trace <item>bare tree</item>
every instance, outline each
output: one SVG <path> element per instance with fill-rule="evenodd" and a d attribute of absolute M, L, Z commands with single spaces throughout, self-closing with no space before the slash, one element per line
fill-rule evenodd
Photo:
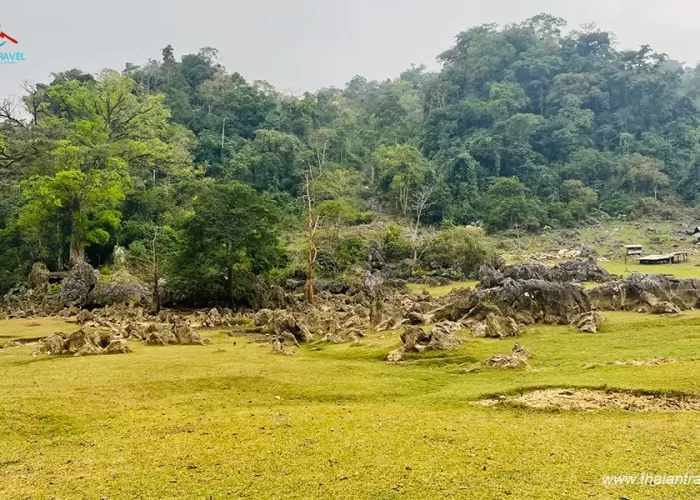
<path fill-rule="evenodd" d="M 419 237 L 420 221 L 425 211 L 436 203 L 432 198 L 435 191 L 435 187 L 429 186 L 423 186 L 418 192 L 414 194 L 412 207 L 416 217 L 411 238 L 411 244 L 413 252 L 413 260 L 416 261 L 420 255 L 418 253 L 421 242 Z"/>
<path fill-rule="evenodd" d="M 140 252 L 132 252 L 131 257 L 137 260 L 142 266 L 144 274 L 148 276 L 152 283 L 153 291 L 153 300 L 156 314 L 160 313 L 162 300 L 161 296 L 160 283 L 164 259 L 163 258 L 164 247 L 163 228 L 152 220 L 147 223 L 147 228 L 148 238 L 144 241 L 143 246 Z"/>
<path fill-rule="evenodd" d="M 25 127 L 25 123 L 21 120 L 21 114 L 22 114 L 20 101 L 15 97 L 9 97 L 3 99 L 0 103 L 0 121 L 3 121 L 13 126 Z"/>
<path fill-rule="evenodd" d="M 309 144 L 315 165 L 318 169 L 319 175 L 323 175 L 324 167 L 326 163 L 329 149 L 333 141 L 338 137 L 334 130 L 326 128 L 322 128 L 315 131 L 310 135 Z"/>
<path fill-rule="evenodd" d="M 314 299 L 314 264 L 317 258 L 318 251 L 315 242 L 315 233 L 318 228 L 319 216 L 314 217 L 313 208 L 314 202 L 312 192 L 312 187 L 313 179 L 310 172 L 305 178 L 305 194 L 303 198 L 305 203 L 305 207 L 307 211 L 307 276 L 304 293 L 305 299 L 307 303 L 313 303 Z"/>
<path fill-rule="evenodd" d="M 45 86 L 37 85 L 25 80 L 21 86 L 27 95 L 23 99 L 25 107 L 32 117 L 32 122 L 35 126 L 38 122 L 40 113 L 42 112 L 46 101 L 46 90 Z"/>

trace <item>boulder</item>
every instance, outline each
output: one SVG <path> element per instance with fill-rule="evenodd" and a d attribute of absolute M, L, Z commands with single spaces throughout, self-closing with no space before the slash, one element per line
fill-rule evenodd
<path fill-rule="evenodd" d="M 524 369 L 529 367 L 527 360 L 517 356 L 501 355 L 497 355 L 481 363 L 484 367 L 494 368 L 515 369 Z"/>
<path fill-rule="evenodd" d="M 569 282 L 573 281 L 578 282 L 593 282 L 602 283 L 610 281 L 611 277 L 608 271 L 602 268 L 592 259 L 586 260 L 577 260 L 560 263 L 555 265 L 552 270 L 553 276 L 556 281 L 560 281 Z"/>
<path fill-rule="evenodd" d="M 502 272 L 497 270 L 491 266 L 484 264 L 479 269 L 477 273 L 477 277 L 479 280 L 481 288 L 490 288 L 494 287 L 499 286 L 504 282 L 505 277 Z"/>
<path fill-rule="evenodd" d="M 516 280 L 551 280 L 552 277 L 550 268 L 538 262 L 530 261 L 522 263 L 518 263 L 506 266 L 502 271 L 504 277 Z"/>
<path fill-rule="evenodd" d="M 130 352 L 127 341 L 124 339 L 113 339 L 108 345 L 106 349 L 106 354 L 124 354 Z"/>
<path fill-rule="evenodd" d="M 196 330 L 186 325 L 177 325 L 173 330 L 173 334 L 177 341 L 176 343 L 182 345 L 205 345 L 211 341 L 208 339 L 203 339 Z"/>
<path fill-rule="evenodd" d="M 282 313 L 276 315 L 272 320 L 270 324 L 274 332 L 278 335 L 285 333 L 291 334 L 299 343 L 308 342 L 313 340 L 311 333 L 303 322 L 299 320 L 292 314 L 285 311 L 279 311 Z"/>
<path fill-rule="evenodd" d="M 676 279 L 657 274 L 645 274 L 634 272 L 622 279 L 610 282 L 602 286 L 588 291 L 591 302 L 599 310 L 621 310 L 634 311 L 658 314 L 670 314 L 677 313 L 684 309 L 691 309 L 700 305 L 700 279 Z"/>
<path fill-rule="evenodd" d="M 61 284 L 61 288 L 59 297 L 62 301 L 81 306 L 86 304 L 90 293 L 95 287 L 98 281 L 95 269 L 87 263 L 83 262 L 75 265 L 68 274 Z"/>
<path fill-rule="evenodd" d="M 490 288 L 502 285 L 503 281 L 508 278 L 515 280 L 530 280 L 534 279 L 557 282 L 606 282 L 610 280 L 610 274 L 592 259 L 586 260 L 576 260 L 559 263 L 550 268 L 540 262 L 530 261 L 509 265 L 498 271 L 489 266 L 482 266 L 478 273 L 481 288 Z"/>
<path fill-rule="evenodd" d="M 255 315 L 252 323 L 256 326 L 261 327 L 269 326 L 271 324 L 274 314 L 272 310 L 268 309 L 260 309 Z"/>
<path fill-rule="evenodd" d="M 461 325 L 458 327 L 450 323 L 442 323 L 431 331 L 427 331 L 420 327 L 412 325 L 406 327 L 400 337 L 403 344 L 401 348 L 391 351 L 387 356 L 387 360 L 393 362 L 397 362 L 402 360 L 405 353 L 410 352 L 422 353 L 426 351 L 437 350 L 450 350 L 459 348 L 462 344 L 462 340 L 453 334 L 461 328 Z"/>
<path fill-rule="evenodd" d="M 102 355 L 103 354 L 121 354 L 129 352 L 126 340 L 117 336 L 110 332 L 91 333 L 83 329 L 71 334 L 58 333 L 46 339 L 42 342 L 42 350 L 49 354 L 71 354 L 75 356 Z"/>
<path fill-rule="evenodd" d="M 83 325 L 89 322 L 93 321 L 94 317 L 92 313 L 90 311 L 86 310 L 81 310 L 76 319 L 79 325 Z"/>
<path fill-rule="evenodd" d="M 584 291 L 581 287 L 573 284 L 553 282 L 538 279 L 526 280 L 518 280 L 506 279 L 501 286 L 477 291 L 471 297 L 454 308 L 452 320 L 457 321 L 463 318 L 477 317 L 484 312 L 482 304 L 488 304 L 497 307 L 503 317 L 514 319 L 517 323 L 526 324 L 540 323 L 553 324 L 569 324 L 573 318 L 580 314 L 591 310 L 591 303 Z"/>
<path fill-rule="evenodd" d="M 410 352 L 410 351 L 423 352 L 431 337 L 430 333 L 417 326 L 407 326 L 400 337 L 405 351 Z M 426 341 L 422 345 L 422 341 Z"/>
<path fill-rule="evenodd" d="M 603 315 L 596 311 L 591 311 L 589 312 L 580 314 L 580 315 L 574 318 L 571 324 L 583 332 L 590 333 L 598 333 L 599 330 L 603 323 L 604 319 Z"/>
<path fill-rule="evenodd" d="M 338 344 L 352 342 L 357 342 L 365 336 L 362 330 L 358 328 L 354 328 L 352 329 L 341 329 L 337 331 L 328 333 L 323 337 L 322 341 L 327 342 Z"/>
<path fill-rule="evenodd" d="M 148 345 L 175 345 L 179 343 L 177 338 L 173 332 L 169 330 L 164 330 L 160 331 L 154 331 L 147 335 L 145 342 Z"/>
<path fill-rule="evenodd" d="M 377 242 L 373 240 L 370 242 L 369 253 L 369 267 L 371 271 L 379 270 L 380 272 L 386 265 L 386 260 Z"/>
<path fill-rule="evenodd" d="M 285 348 L 283 343 L 279 340 L 274 340 L 272 343 L 272 350 L 273 354 L 277 354 L 289 356 L 296 356 L 296 351 L 292 348 Z"/>
<path fill-rule="evenodd" d="M 516 356 L 526 360 L 530 358 L 532 354 L 530 350 L 527 348 L 523 346 L 518 342 L 519 343 L 516 343 L 511 352 L 511 356 Z"/>
<path fill-rule="evenodd" d="M 652 294 L 647 292 L 642 292 L 640 299 L 641 303 L 637 310 L 639 312 L 647 312 L 653 314 L 678 314 L 681 312 L 680 308 L 670 301 L 666 301 L 660 300 Z"/>
<path fill-rule="evenodd" d="M 430 332 L 430 340 L 426 347 L 426 350 L 438 350 L 442 351 L 447 350 L 458 349 L 463 343 L 462 339 L 456 336 L 452 330 L 447 328 L 434 328 L 432 332 Z"/>
<path fill-rule="evenodd" d="M 41 350 L 47 354 L 55 355 L 57 354 L 61 354 L 65 351 L 65 347 L 66 340 L 69 335 L 65 333 L 56 333 L 42 341 L 42 346 Z"/>
<path fill-rule="evenodd" d="M 493 312 L 489 312 L 483 321 L 474 321 L 470 323 L 470 328 L 474 337 L 504 338 L 509 337 L 517 337 L 519 330 L 518 325 L 513 318 L 495 314 Z"/>
<path fill-rule="evenodd" d="M 138 278 L 132 275 L 126 269 L 120 269 L 107 279 L 97 282 L 94 288 L 89 294 L 87 298 L 87 303 L 94 306 L 104 306 L 120 304 L 125 305 L 137 303 L 135 304 L 148 305 L 152 298 L 152 291 L 145 283 Z"/>
<path fill-rule="evenodd" d="M 400 362 L 403 358 L 405 352 L 403 348 L 399 348 L 388 353 L 387 357 L 387 361 L 397 363 L 395 362 Z"/>
<path fill-rule="evenodd" d="M 526 369 L 530 367 L 527 361 L 531 356 L 531 351 L 519 343 L 516 343 L 512 350 L 510 355 L 500 355 L 494 356 L 489 359 L 482 362 L 481 366 L 492 368 L 519 369 Z"/>
<path fill-rule="evenodd" d="M 44 263 L 40 262 L 36 262 L 32 267 L 29 277 L 29 282 L 32 289 L 38 293 L 47 293 L 50 288 L 50 272 Z"/>

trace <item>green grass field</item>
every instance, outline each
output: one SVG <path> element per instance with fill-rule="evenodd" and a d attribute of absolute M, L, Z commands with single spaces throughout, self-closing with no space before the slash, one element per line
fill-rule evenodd
<path fill-rule="evenodd" d="M 472 403 L 483 396 L 537 387 L 601 387 L 700 394 L 700 312 L 692 312 L 673 319 L 627 313 L 611 313 L 599 335 L 584 334 L 565 326 L 526 327 L 519 340 L 533 351 L 532 371 L 464 371 L 472 363 L 510 350 L 515 340 L 468 339 L 462 350 L 412 359 L 402 367 L 383 362 L 385 353 L 399 344 L 397 333 L 371 335 L 361 347 L 315 345 L 302 347 L 296 357 L 272 355 L 269 346 L 229 337 L 223 332 L 210 332 L 214 345 L 153 347 L 130 341 L 134 352 L 126 355 L 80 358 L 31 354 L 33 346 L 11 347 L 0 353 L 0 429 L 0 498 L 370 498 L 560 499 L 565 498 L 698 498 L 700 486 L 602 486 L 603 474 L 700 474 L 700 415 L 693 413 L 635 413 L 622 411 L 562 412 L 478 406 Z M 2 341 L 77 327 L 52 320 L 15 320 L 0 322 Z M 586 364 L 670 356 L 680 362 L 662 366 L 601 366 L 585 369 Z"/>
<path fill-rule="evenodd" d="M 696 266 L 697 259 L 690 262 L 675 264 L 651 265 L 641 265 L 637 262 L 630 261 L 626 264 L 618 261 L 602 262 L 598 264 L 612 274 L 621 276 L 625 276 L 635 271 L 640 273 L 659 274 L 664 274 L 671 275 L 677 278 L 700 278 L 700 267 Z"/>

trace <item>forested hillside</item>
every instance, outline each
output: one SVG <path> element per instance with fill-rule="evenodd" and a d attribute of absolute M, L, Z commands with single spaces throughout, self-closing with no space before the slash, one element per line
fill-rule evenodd
<path fill-rule="evenodd" d="M 665 215 L 672 206 L 695 203 L 700 184 L 700 73 L 645 45 L 637 50 L 619 50 L 612 34 L 589 27 L 569 31 L 561 19 L 541 15 L 517 25 L 475 27 L 459 34 L 454 45 L 438 56 L 442 69 L 433 73 L 415 65 L 393 79 L 379 82 L 356 76 L 342 88 L 327 88 L 297 96 L 286 95 L 265 82 L 251 82 L 221 66 L 212 47 L 177 59 L 170 45 L 158 59 L 92 75 L 74 69 L 55 74 L 49 84 L 27 85 L 21 102 L 6 98 L 0 110 L 0 290 L 5 292 L 24 278 L 34 262 L 42 261 L 56 271 L 86 259 L 96 266 L 107 263 L 116 245 L 126 249 L 136 268 L 156 283 L 164 275 L 185 294 L 219 294 L 211 283 L 221 283 L 228 296 L 235 295 L 233 273 L 272 276 L 298 264 L 290 253 L 303 237 L 314 249 L 313 264 L 333 274 L 366 260 L 368 242 L 359 237 L 339 238 L 339 229 L 385 217 L 394 220 L 382 242 L 387 255 L 418 260 L 423 254 L 418 234 L 422 226 L 448 227 L 455 242 L 473 241 L 475 233 L 457 226 L 483 222 L 488 230 L 574 226 L 596 217 Z M 456 249 L 452 243 L 438 240 L 431 248 L 435 260 L 441 248 Z M 318 250 L 324 237 L 329 248 L 326 260 Z M 458 252 L 482 252 L 481 247 L 469 244 Z"/>

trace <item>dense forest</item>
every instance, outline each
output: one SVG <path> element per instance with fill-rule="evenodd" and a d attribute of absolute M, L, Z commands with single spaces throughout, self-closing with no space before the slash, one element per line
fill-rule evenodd
<path fill-rule="evenodd" d="M 134 268 L 157 282 L 163 277 L 185 297 L 238 297 L 236 277 L 305 275 L 310 266 L 333 277 L 366 261 L 369 242 L 358 235 L 339 237 L 340 229 L 390 219 L 381 243 L 388 256 L 416 261 L 481 251 L 471 224 L 492 231 L 576 226 L 596 217 L 664 216 L 673 205 L 695 204 L 700 185 L 700 72 L 643 46 L 636 50 L 619 50 L 613 35 L 590 26 L 568 31 L 564 20 L 541 14 L 522 23 L 507 26 L 483 25 L 458 34 L 454 46 L 437 56 L 442 69 L 432 72 L 414 65 L 390 81 L 370 81 L 358 75 L 341 88 L 326 88 L 299 96 L 285 95 L 266 82 L 251 82 L 221 66 L 213 47 L 177 58 L 169 45 L 157 60 L 91 75 L 75 69 L 54 74 L 49 84 L 27 84 L 22 100 L 4 99 L 0 109 L 0 291 L 5 292 L 22 281 L 35 261 L 59 271 L 85 259 L 97 267 L 109 263 L 115 248 L 125 249 Z M 442 229 L 427 250 L 419 235 L 431 227 Z M 314 250 L 304 258 L 305 242 Z"/>

